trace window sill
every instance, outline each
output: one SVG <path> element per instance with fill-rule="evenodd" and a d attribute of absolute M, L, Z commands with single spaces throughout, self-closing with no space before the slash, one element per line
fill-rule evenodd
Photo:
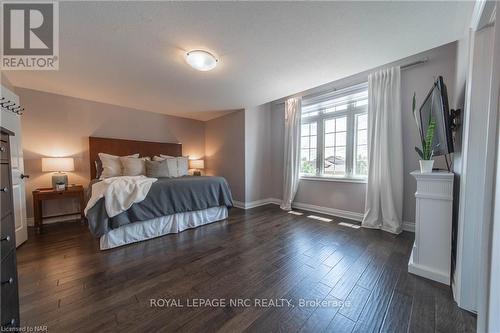
<path fill-rule="evenodd" d="M 300 176 L 299 180 L 314 181 L 336 182 L 359 183 L 364 184 L 368 183 L 367 182 L 367 178 L 363 178 L 343 177 L 332 177 L 312 176 Z"/>

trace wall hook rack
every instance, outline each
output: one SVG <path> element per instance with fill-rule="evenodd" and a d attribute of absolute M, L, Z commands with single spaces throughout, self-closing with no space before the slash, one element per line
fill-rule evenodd
<path fill-rule="evenodd" d="M 0 106 L 2 110 L 9 111 L 15 113 L 19 115 L 22 115 L 24 110 L 25 110 L 22 106 L 13 101 L 9 100 L 8 100 L 4 97 L 0 97 Z"/>

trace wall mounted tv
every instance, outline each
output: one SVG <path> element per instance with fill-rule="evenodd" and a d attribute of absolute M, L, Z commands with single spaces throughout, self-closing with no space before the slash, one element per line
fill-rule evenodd
<path fill-rule="evenodd" d="M 446 85 L 444 84 L 443 77 L 439 76 L 432 87 L 419 110 L 418 119 L 421 137 L 424 137 L 426 133 L 431 119 L 436 122 L 436 126 L 432 145 L 434 152 L 434 156 L 445 155 L 453 152 L 454 150 L 453 143 L 451 114 L 449 108 Z"/>

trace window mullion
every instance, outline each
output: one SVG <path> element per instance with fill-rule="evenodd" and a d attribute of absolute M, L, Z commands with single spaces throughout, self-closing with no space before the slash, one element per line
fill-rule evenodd
<path fill-rule="evenodd" d="M 316 151 L 317 161 L 316 165 L 317 167 L 317 175 L 319 176 L 323 175 L 324 169 L 324 158 L 323 160 L 324 154 L 324 118 L 319 118 L 317 124 L 317 153 Z"/>
<path fill-rule="evenodd" d="M 351 177 L 353 173 L 353 169 L 354 141 L 354 108 L 352 104 L 348 104 L 348 109 L 349 111 L 347 115 L 347 136 L 346 159 L 346 176 Z"/>

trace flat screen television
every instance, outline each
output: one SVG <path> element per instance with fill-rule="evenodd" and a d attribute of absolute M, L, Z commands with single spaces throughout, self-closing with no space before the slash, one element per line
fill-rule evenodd
<path fill-rule="evenodd" d="M 447 90 L 442 76 L 439 76 L 432 87 L 419 110 L 418 118 L 420 133 L 422 139 L 425 135 L 431 119 L 435 120 L 436 126 L 432 145 L 434 152 L 434 156 L 445 155 L 454 152 L 451 122 L 451 116 L 448 101 Z"/>

